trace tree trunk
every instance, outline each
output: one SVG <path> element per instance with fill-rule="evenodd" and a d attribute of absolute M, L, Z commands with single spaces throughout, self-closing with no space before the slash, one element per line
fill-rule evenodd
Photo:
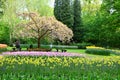
<path fill-rule="evenodd" d="M 38 38 L 38 48 L 40 48 L 40 38 Z"/>
<path fill-rule="evenodd" d="M 9 40 L 9 45 L 12 45 L 13 41 L 12 42 L 13 35 L 12 37 L 12 32 L 10 30 L 10 34 L 9 37 L 10 35 Z"/>

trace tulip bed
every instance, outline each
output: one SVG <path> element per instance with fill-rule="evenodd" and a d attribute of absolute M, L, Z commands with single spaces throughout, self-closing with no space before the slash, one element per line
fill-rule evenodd
<path fill-rule="evenodd" d="M 14 55 L 9 53 L 9 56 L 6 56 L 7 53 L 5 53 L 1 56 L 0 57 L 0 80 L 119 80 L 120 78 L 120 56 L 107 56 L 100 58 L 102 57 L 94 57 L 96 58 L 91 57 L 87 57 L 75 56 L 79 54 L 77 54 L 70 56 L 66 55 L 58 56 L 58 55 L 56 56 L 51 54 L 51 56 L 45 55 L 28 55 L 27 53 L 23 55 L 16 53 L 18 55 Z M 63 54 L 67 54 L 69 53 L 65 53 Z"/>

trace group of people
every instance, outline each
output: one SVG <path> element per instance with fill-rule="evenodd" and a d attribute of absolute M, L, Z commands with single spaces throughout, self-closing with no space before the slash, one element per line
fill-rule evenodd
<path fill-rule="evenodd" d="M 14 48 L 13 49 L 14 52 L 16 50 L 21 51 L 20 41 L 18 40 L 17 39 L 13 45 Z M 29 47 L 29 48 L 33 48 L 33 47 L 32 43 Z"/>

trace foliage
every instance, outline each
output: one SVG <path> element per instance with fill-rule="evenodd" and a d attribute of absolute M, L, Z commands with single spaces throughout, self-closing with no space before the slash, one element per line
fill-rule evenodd
<path fill-rule="evenodd" d="M 92 58 L 88 58 L 70 57 L 47 57 L 43 56 L 39 57 L 35 56 L 34 57 L 28 56 L 12 56 L 8 57 L 0 56 L 0 66 L 1 74 L 0 72 L 1 77 L 0 78 L 1 80 L 10 78 L 9 79 L 9 80 L 16 79 L 39 79 L 37 80 L 41 79 L 48 80 L 48 79 L 66 80 L 72 80 L 70 79 L 79 80 L 77 79 L 82 80 L 86 79 L 89 80 L 93 80 L 93 78 L 98 80 L 99 79 L 103 80 L 110 79 L 119 79 L 120 77 L 120 57 L 118 56 L 105 57 L 99 58 L 101 57 Z M 114 77 L 113 75 L 114 73 Z M 100 74 L 101 73 L 103 74 Z"/>
<path fill-rule="evenodd" d="M 83 3 L 82 5 L 81 3 L 82 11 L 82 17 L 84 28 L 84 38 L 83 36 L 84 41 L 89 43 L 98 44 L 99 42 L 100 37 L 99 36 L 101 31 L 101 27 L 102 21 L 101 23 L 102 19 L 100 17 L 99 12 L 100 14 L 101 1 L 99 0 L 84 0 Z"/>
<path fill-rule="evenodd" d="M 101 47 L 89 46 L 88 48 L 87 46 L 86 53 L 99 55 L 109 55 L 113 52 L 109 50 Z"/>
<path fill-rule="evenodd" d="M 103 46 L 108 47 L 106 46 L 115 47 L 119 47 L 120 43 L 119 40 L 120 42 L 119 37 L 120 39 L 119 31 L 119 27 L 120 25 L 118 21 L 119 21 L 119 18 L 118 17 L 120 13 L 119 14 L 120 9 L 119 8 L 120 2 L 117 0 L 112 1 L 110 0 L 104 0 L 101 2 L 100 0 L 96 0 L 94 1 L 83 1 L 85 2 L 83 6 L 82 7 L 82 11 L 83 15 L 82 15 L 85 31 L 86 29 L 85 33 L 84 40 L 88 42 L 90 42 L 99 46 Z"/>
<path fill-rule="evenodd" d="M 73 27 L 74 37 L 73 36 L 74 41 L 78 43 L 79 41 L 80 43 L 83 39 L 83 31 L 84 33 L 82 24 L 81 11 L 81 7 L 80 0 L 74 0 L 74 4 L 73 7 L 74 13 L 73 11 L 74 15 L 73 13 L 74 19 L 74 23 Z"/>
<path fill-rule="evenodd" d="M 118 55 L 120 55 L 120 50 L 111 50 L 113 54 Z"/>
<path fill-rule="evenodd" d="M 55 0 L 55 1 L 54 5 L 55 3 L 54 7 L 55 5 L 54 10 L 54 14 L 57 20 L 61 21 L 62 22 L 68 26 L 68 27 L 72 29 L 73 23 L 73 18 L 72 7 L 72 3 L 71 5 L 72 1 L 73 0 Z"/>
<path fill-rule="evenodd" d="M 2 21 L 0 21 L 0 43 L 3 43 L 8 44 L 9 42 L 9 36 L 10 32 L 8 26 L 8 24 Z"/>
<path fill-rule="evenodd" d="M 75 1 L 71 0 L 66 0 L 68 1 L 62 0 L 55 0 L 54 14 L 57 20 L 61 21 L 62 22 L 72 29 L 74 33 L 74 37 L 73 38 L 75 42 L 79 42 L 82 41 L 83 33 L 82 23 L 81 16 L 81 9 L 80 5 L 81 7 L 80 2 L 79 0 L 73 0 Z"/>
<path fill-rule="evenodd" d="M 47 16 L 51 16 L 52 15 L 53 17 L 53 11 L 52 13 L 53 9 L 48 5 L 49 0 L 33 0 L 35 1 L 27 0 L 25 1 L 21 0 L 0 0 L 1 1 L 2 1 L 3 4 L 4 2 L 4 14 L 2 18 L 0 19 L 3 21 L 7 23 L 9 28 L 9 40 L 10 46 L 14 41 L 14 37 L 15 39 L 14 34 L 16 31 L 14 29 L 16 24 L 18 24 L 22 18 L 17 16 L 16 14 L 20 12 L 28 11 L 29 7 L 31 11 L 32 10 L 35 10 L 33 11 L 37 10 L 43 17 L 43 15 Z M 2 6 L 1 4 L 0 7 Z M 47 12 L 48 11 L 50 12 Z"/>
<path fill-rule="evenodd" d="M 53 16 L 53 9 L 54 8 L 50 7 L 49 2 L 50 4 L 51 0 L 38 0 L 30 1 L 32 0 L 27 0 L 25 4 L 25 1 L 23 4 L 27 6 L 27 10 L 28 9 L 31 11 L 35 11 L 36 13 L 36 11 L 42 16 Z M 23 1 L 22 0 L 22 2 L 23 2 Z M 26 5 L 26 3 L 27 3 L 27 4 Z M 24 12 L 24 11 L 23 10 L 23 12 Z"/>
<path fill-rule="evenodd" d="M 21 8 L 19 4 L 21 4 L 19 2 L 21 1 L 18 0 L 5 0 L 4 14 L 2 18 L 2 21 L 6 23 L 7 23 L 8 26 L 7 26 L 9 29 L 9 34 L 5 33 L 10 37 L 8 37 L 9 41 L 10 46 L 11 45 L 13 41 L 14 35 L 13 33 L 17 31 L 14 30 L 14 26 L 19 22 L 19 19 L 16 15 L 18 7 L 19 8 Z M 12 5 L 11 6 L 11 4 L 12 4 Z"/>
<path fill-rule="evenodd" d="M 54 5 L 54 14 L 57 20 L 61 21 L 62 20 L 61 17 L 62 13 L 61 12 L 61 8 L 62 0 L 55 0 Z"/>
<path fill-rule="evenodd" d="M 119 31 L 120 27 L 120 22 L 119 24 L 120 18 L 119 19 L 120 14 L 120 10 L 119 5 L 120 7 L 120 1 L 116 0 L 112 1 L 108 0 L 104 0 L 101 8 L 101 13 L 104 18 L 103 19 L 105 20 L 103 24 L 101 25 L 102 27 L 103 32 L 101 34 L 102 36 L 100 37 L 102 37 L 106 40 L 104 40 L 107 44 L 108 45 L 114 47 L 119 47 L 120 39 L 119 41 L 120 37 L 120 34 L 119 36 L 120 30 Z"/>
<path fill-rule="evenodd" d="M 3 52 L 7 51 L 7 48 L 0 48 L 0 54 Z"/>
<path fill-rule="evenodd" d="M 29 17 L 31 20 L 26 23 L 24 23 L 24 22 L 17 25 L 16 26 L 15 30 L 17 31 L 18 29 L 18 33 L 16 33 L 17 36 L 30 38 L 34 38 L 38 40 L 38 47 L 40 47 L 40 43 L 41 39 L 45 37 L 46 36 L 47 36 L 53 39 L 57 39 L 56 38 L 60 40 L 61 41 L 66 42 L 70 42 L 68 41 L 72 38 L 73 34 L 71 29 L 70 29 L 65 25 L 58 21 L 53 17 L 39 17 L 39 15 L 35 13 L 22 13 L 18 15 L 24 17 Z"/>
<path fill-rule="evenodd" d="M 91 46 L 93 44 L 89 43 L 81 42 L 83 43 L 79 43 L 75 44 L 78 46 L 78 49 L 86 49 L 87 46 Z"/>
<path fill-rule="evenodd" d="M 3 16 L 5 3 L 5 0 L 0 0 L 0 19 L 1 17 L 2 16 Z"/>

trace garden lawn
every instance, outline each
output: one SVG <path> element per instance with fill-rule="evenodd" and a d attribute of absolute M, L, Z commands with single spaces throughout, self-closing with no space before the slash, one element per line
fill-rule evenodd
<path fill-rule="evenodd" d="M 81 53 L 79 54 L 83 53 L 81 54 L 85 53 L 85 49 L 67 49 L 66 48 L 67 52 L 76 53 Z"/>

